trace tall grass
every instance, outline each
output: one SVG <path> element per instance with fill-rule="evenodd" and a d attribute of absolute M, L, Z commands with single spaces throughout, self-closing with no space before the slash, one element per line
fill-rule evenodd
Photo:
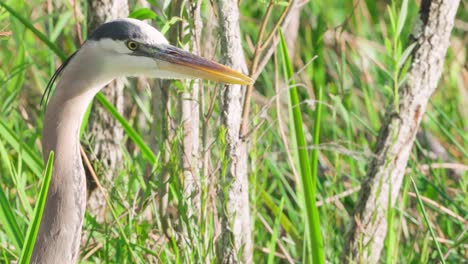
<path fill-rule="evenodd" d="M 308 261 L 338 263 L 344 242 L 344 235 L 357 199 L 356 191 L 364 177 L 385 108 L 394 98 L 396 87 L 405 75 L 398 68 L 405 64 L 408 52 L 397 47 L 405 47 L 419 7 L 415 1 L 393 1 L 393 9 L 387 10 L 387 1 L 325 1 L 311 0 L 302 6 L 295 52 L 287 52 L 283 41 L 276 49 L 283 50 L 280 66 L 288 66 L 285 77 L 289 89 L 277 92 L 274 87 L 275 61 L 268 63 L 256 82 L 249 129 L 249 175 L 255 263 L 300 263 Z M 171 108 L 167 110 L 172 136 L 167 144 L 159 143 L 161 124 L 155 120 L 150 90 L 131 80 L 128 86 L 128 109 L 123 116 L 112 114 L 125 129 L 126 140 L 121 149 L 124 156 L 123 169 L 114 179 L 113 185 L 105 186 L 111 208 L 104 223 L 99 223 L 89 214 L 85 215 L 81 263 L 216 263 L 216 245 L 218 216 L 223 207 L 216 201 L 216 187 L 226 159 L 223 154 L 223 129 L 219 127 L 220 110 L 216 85 L 207 82 L 201 96 L 206 139 L 202 175 L 201 218 L 187 216 L 190 204 L 184 196 L 182 170 L 178 160 L 181 154 L 181 121 L 178 117 L 178 101 L 170 96 Z M 86 14 L 74 18 L 71 1 L 54 1 L 49 8 L 40 0 L 0 1 L 0 32 L 12 32 L 9 36 L 0 35 L 0 231 L 0 262 L 18 261 L 25 244 L 27 231 L 33 220 L 44 169 L 40 146 L 42 123 L 42 112 L 39 101 L 48 80 L 63 59 L 77 49 L 75 21 L 85 26 Z M 446 152 L 442 155 L 422 141 L 413 152 L 407 168 L 415 181 L 406 180 L 398 202 L 388 215 L 393 221 L 383 258 L 398 263 L 438 262 L 461 263 L 465 260 L 468 177 L 464 164 L 468 163 L 467 148 L 466 93 L 463 89 L 464 63 L 467 55 L 463 27 L 456 26 L 439 89 L 432 99 L 422 123 L 421 134 L 431 134 Z M 240 1 L 242 35 L 247 58 L 251 58 L 262 20 L 268 5 L 262 1 Z M 215 28 L 203 34 L 202 49 L 206 57 L 217 59 L 218 42 Z M 165 31 L 177 25 L 178 18 L 168 18 L 154 6 L 149 6 L 159 14 L 150 22 Z M 202 15 L 205 29 L 212 27 L 212 8 L 209 1 L 202 1 Z M 162 215 L 160 209 L 160 187 L 168 183 L 168 214 Z M 266 29 L 272 28 L 285 3 L 275 2 Z M 85 127 L 82 140 L 86 150 L 93 140 Z M 183 84 L 175 81 L 168 92 L 174 96 Z M 287 134 L 285 145 L 279 127 L 280 116 Z M 290 151 L 297 152 L 297 163 L 289 164 Z M 97 97 L 96 103 L 102 103 L 112 113 L 113 106 Z M 132 15 L 148 18 L 149 12 L 139 10 Z M 87 10 L 86 1 L 76 1 L 79 10 Z M 457 14 L 461 20 L 468 15 L 465 7 Z M 303 180 L 296 181 L 292 167 L 296 168 Z M 278 108 L 272 106 L 276 96 L 280 97 Z M 401 3 L 407 4 L 406 16 L 402 12 Z M 161 182 L 162 173 L 169 175 L 166 182 Z M 164 223 L 170 223 L 174 228 L 167 230 Z M 167 162 L 159 157 L 168 154 Z M 285 32 L 287 42 L 291 32 Z"/>
<path fill-rule="evenodd" d="M 308 150 L 303 128 L 303 121 L 300 106 L 300 102 L 295 81 L 294 80 L 292 65 L 288 53 L 287 45 L 282 31 L 280 31 L 280 50 L 283 60 L 283 67 L 286 80 L 288 80 L 289 100 L 290 111 L 292 112 L 294 131 L 294 137 L 296 141 L 296 155 L 299 159 L 300 173 L 306 211 L 306 229 L 309 233 L 308 240 L 309 249 L 312 256 L 313 263 L 325 263 L 322 235 L 321 234 L 319 213 L 316 204 L 316 189 L 318 165 L 317 147 L 313 151 L 313 159 L 309 158 Z M 313 138 L 314 147 L 318 146 L 320 129 L 321 105 L 322 93 L 320 88 L 317 98 L 318 103 L 316 109 Z"/>
<path fill-rule="evenodd" d="M 48 159 L 42 183 L 35 207 L 34 212 L 27 231 L 25 239 L 25 243 L 22 247 L 21 255 L 19 261 L 20 264 L 26 264 L 30 263 L 30 259 L 32 255 L 37 235 L 38 234 L 41 221 L 43 214 L 49 188 L 50 183 L 52 176 L 52 171 L 54 160 L 54 153 L 55 152 L 51 151 Z"/>

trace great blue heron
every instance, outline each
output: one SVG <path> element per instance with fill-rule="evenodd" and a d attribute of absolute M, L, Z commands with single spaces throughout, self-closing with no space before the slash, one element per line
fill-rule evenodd
<path fill-rule="evenodd" d="M 56 78 L 61 75 L 58 85 L 49 102 L 45 113 L 43 135 L 43 157 L 46 162 L 51 150 L 55 152 L 53 172 L 45 207 L 32 257 L 32 263 L 49 264 L 66 264 L 75 263 L 78 258 L 82 225 L 86 202 L 86 190 L 85 175 L 79 149 L 79 131 L 84 113 L 98 91 L 115 78 L 125 76 L 142 76 L 158 78 L 183 79 L 205 79 L 236 84 L 248 84 L 252 82 L 250 78 L 225 66 L 202 58 L 170 45 L 161 33 L 144 22 L 132 19 L 119 19 L 102 25 L 94 32 L 78 51 L 68 58 L 56 72 L 46 90 L 47 95 Z"/>

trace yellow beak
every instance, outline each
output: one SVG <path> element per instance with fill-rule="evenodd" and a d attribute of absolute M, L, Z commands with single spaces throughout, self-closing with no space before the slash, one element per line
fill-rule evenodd
<path fill-rule="evenodd" d="M 205 79 L 231 84 L 249 85 L 253 83 L 253 80 L 249 77 L 233 69 L 213 61 L 204 58 L 170 45 L 165 45 L 164 48 L 159 50 L 155 57 L 162 61 L 169 62 L 166 66 L 172 71 L 187 77 Z"/>

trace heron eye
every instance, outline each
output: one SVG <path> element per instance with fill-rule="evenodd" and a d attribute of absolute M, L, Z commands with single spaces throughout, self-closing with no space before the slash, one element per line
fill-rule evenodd
<path fill-rule="evenodd" d="M 127 44 L 128 49 L 132 50 L 133 51 L 137 49 L 138 47 L 139 46 L 137 42 L 132 41 L 128 41 Z"/>

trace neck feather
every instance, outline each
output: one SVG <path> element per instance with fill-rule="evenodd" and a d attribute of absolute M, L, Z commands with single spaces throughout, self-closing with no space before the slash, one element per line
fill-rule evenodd
<path fill-rule="evenodd" d="M 47 107 L 44 119 L 43 140 L 43 157 L 45 162 L 47 161 L 50 151 L 54 151 L 55 155 L 52 177 L 36 243 L 34 249 L 31 263 L 45 263 L 49 264 L 62 263 L 76 263 L 78 258 L 82 224 L 86 205 L 86 181 L 80 153 L 79 132 L 84 113 L 95 95 L 108 81 L 103 80 L 97 81 L 93 79 L 93 75 L 83 76 L 77 76 L 70 70 L 66 69 Z M 73 67 L 74 58 L 68 67 Z"/>

